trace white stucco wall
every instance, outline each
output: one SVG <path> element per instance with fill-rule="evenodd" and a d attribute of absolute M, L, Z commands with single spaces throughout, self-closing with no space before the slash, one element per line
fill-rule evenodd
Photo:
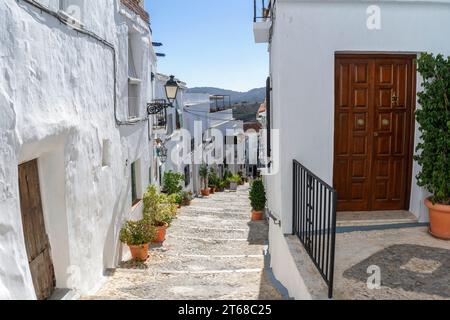
<path fill-rule="evenodd" d="M 268 196 L 268 205 L 271 212 L 282 220 L 282 227 L 270 223 L 270 250 L 272 258 L 271 264 L 278 279 L 289 289 L 290 295 L 298 299 L 311 299 L 310 295 L 306 292 L 287 246 L 284 234 L 290 234 L 292 226 L 292 160 L 297 159 L 329 184 L 333 182 L 334 105 L 334 65 L 336 52 L 372 52 L 411 53 L 430 52 L 450 55 L 450 43 L 445 41 L 450 25 L 450 1 L 377 1 L 373 3 L 358 0 L 350 1 L 325 1 L 277 0 L 276 6 L 272 40 L 269 46 L 272 83 L 272 128 L 280 129 L 280 141 L 272 142 L 280 147 L 280 170 L 277 174 L 265 177 Z M 422 201 L 428 194 L 416 185 L 415 176 L 419 170 L 418 165 L 414 162 L 410 209 L 421 221 L 427 221 L 428 215 Z M 381 10 L 381 30 L 369 30 L 366 26 L 368 5 L 377 4 Z M 419 142 L 419 134 L 416 123 L 415 144 Z M 420 77 L 417 76 L 417 91 L 420 91 Z"/>
<path fill-rule="evenodd" d="M 5 0 L 0 3 L 0 155 L 0 299 L 34 299 L 35 295 L 28 264 L 23 234 L 19 198 L 17 165 L 38 158 L 45 223 L 49 235 L 58 288 L 72 288 L 83 294 L 93 291 L 102 283 L 104 269 L 115 266 L 120 256 L 120 245 L 117 238 L 122 221 L 132 215 L 131 206 L 130 164 L 139 158 L 142 167 L 139 183 L 142 187 L 146 186 L 151 155 L 148 145 L 148 128 L 146 122 L 119 130 L 114 120 L 114 74 L 112 50 L 96 41 L 74 31 L 50 16 L 21 1 Z M 117 51 L 117 84 L 118 118 L 124 121 L 127 113 L 128 55 L 128 28 L 125 16 L 119 13 L 119 1 L 110 1 L 85 1 L 82 21 L 86 29 L 94 32 L 114 45 Z M 142 78 L 142 101 L 149 101 L 151 93 L 148 70 L 152 56 L 151 39 L 145 24 L 135 20 L 138 26 L 134 32 L 138 32 Z M 109 145 L 108 165 L 103 166 L 102 155 L 105 142 Z M 57 1 L 39 1 L 56 9 Z M 143 105 L 141 113 L 145 117 Z"/>
<path fill-rule="evenodd" d="M 277 2 L 272 42 L 270 47 L 273 88 L 273 126 L 280 129 L 281 170 L 279 176 L 269 178 L 275 181 L 272 186 L 280 197 L 275 199 L 269 194 L 274 212 L 283 216 L 283 231 L 289 233 L 291 226 L 291 202 L 292 159 L 296 159 L 316 173 L 328 183 L 332 184 L 333 174 L 334 108 L 334 52 L 349 51 L 414 53 L 427 52 L 450 54 L 450 44 L 445 40 L 446 32 L 450 27 L 450 5 L 436 2 L 383 1 L 375 3 L 381 8 L 381 30 L 370 30 L 366 27 L 368 3 L 361 1 L 319 1 L 311 2 L 282 0 Z M 413 182 L 410 210 L 423 221 L 427 219 L 427 213 L 422 203 L 426 193 Z M 417 174 L 418 167 L 414 165 L 413 177 Z M 416 131 L 416 143 L 419 137 Z"/>

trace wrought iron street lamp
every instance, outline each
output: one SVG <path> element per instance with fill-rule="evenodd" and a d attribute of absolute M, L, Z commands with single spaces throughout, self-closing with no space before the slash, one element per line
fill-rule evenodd
<path fill-rule="evenodd" d="M 178 82 L 175 80 L 173 75 L 171 75 L 169 80 L 166 82 L 165 87 L 166 96 L 171 105 L 173 105 L 173 103 L 176 99 L 178 93 L 179 87 Z"/>

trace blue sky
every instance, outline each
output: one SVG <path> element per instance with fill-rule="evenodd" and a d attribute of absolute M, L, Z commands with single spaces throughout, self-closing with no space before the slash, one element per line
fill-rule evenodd
<path fill-rule="evenodd" d="M 211 86 L 240 91 L 246 91 L 253 88 L 265 86 L 265 80 L 268 74 L 268 59 L 267 46 L 263 44 L 255 44 L 253 40 L 252 22 L 253 16 L 253 0 L 146 0 L 146 8 L 150 14 L 153 33 L 153 41 L 162 42 L 165 46 L 156 48 L 157 52 L 165 53 L 166 57 L 158 59 L 158 72 L 175 75 L 181 80 L 185 81 L 189 87 L 204 86 Z"/>

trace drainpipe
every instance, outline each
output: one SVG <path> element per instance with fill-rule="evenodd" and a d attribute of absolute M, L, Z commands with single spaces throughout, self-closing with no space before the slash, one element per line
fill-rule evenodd
<path fill-rule="evenodd" d="M 115 121 L 117 126 L 134 125 L 148 120 L 148 117 L 143 119 L 138 119 L 134 121 L 122 121 L 118 119 L 117 114 L 117 69 L 116 62 L 117 64 L 116 51 L 114 45 L 99 36 L 93 32 L 85 29 L 83 27 L 79 27 L 72 24 L 64 17 L 57 12 L 53 11 L 37 2 L 34 0 L 21 0 L 28 4 L 51 16 L 55 18 L 63 24 L 73 29 L 79 33 L 83 34 L 108 47 L 113 53 L 113 62 L 114 84 L 114 113 Z"/>

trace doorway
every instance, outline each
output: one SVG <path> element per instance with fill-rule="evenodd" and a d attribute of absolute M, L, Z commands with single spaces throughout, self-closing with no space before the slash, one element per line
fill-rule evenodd
<path fill-rule="evenodd" d="M 33 160 L 19 166 L 19 186 L 22 220 L 24 235 L 30 270 L 37 298 L 42 301 L 49 298 L 55 290 L 56 283 L 54 269 L 51 254 L 51 249 L 49 239 L 45 227 L 39 181 L 38 166 L 37 160 Z"/>
<path fill-rule="evenodd" d="M 334 175 L 333 182 L 338 194 L 338 211 L 349 211 L 408 210 L 409 204 L 412 170 L 415 93 L 415 55 L 379 54 L 337 54 L 335 60 L 335 122 L 334 145 Z"/>

